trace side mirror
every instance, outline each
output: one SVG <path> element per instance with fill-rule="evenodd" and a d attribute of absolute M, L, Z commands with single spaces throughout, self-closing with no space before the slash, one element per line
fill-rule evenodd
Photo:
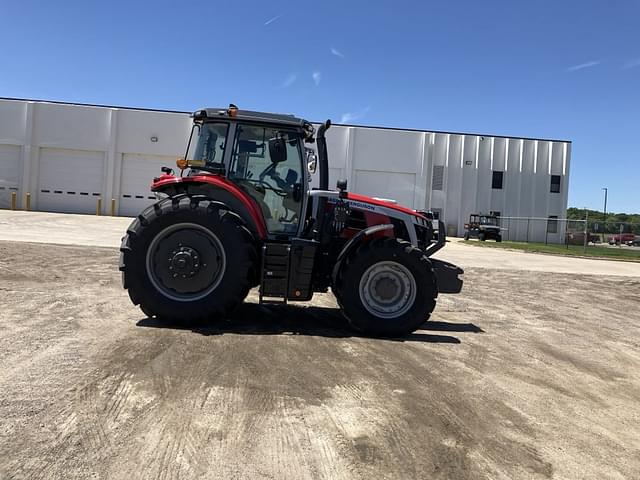
<path fill-rule="evenodd" d="M 283 138 L 273 138 L 268 141 L 268 145 L 271 163 L 275 164 L 283 162 L 287 160 L 287 155 L 286 140 Z"/>
<path fill-rule="evenodd" d="M 315 173 L 317 169 L 317 156 L 313 150 L 311 149 L 306 149 L 306 156 L 308 172 L 311 174 Z"/>

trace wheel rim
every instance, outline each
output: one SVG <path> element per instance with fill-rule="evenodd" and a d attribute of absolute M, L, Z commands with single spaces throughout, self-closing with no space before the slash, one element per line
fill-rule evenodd
<path fill-rule="evenodd" d="M 224 275 L 226 267 L 226 257 L 224 249 L 218 237 L 204 226 L 193 223 L 179 223 L 166 228 L 155 237 L 149 246 L 146 259 L 146 268 L 149 279 L 156 290 L 169 299 L 177 301 L 194 301 L 204 298 L 217 288 Z"/>
<path fill-rule="evenodd" d="M 359 283 L 359 293 L 361 301 L 367 311 L 377 317 L 388 319 L 400 317 L 408 311 L 414 303 L 416 297 L 417 289 L 415 278 L 405 266 L 393 261 L 383 261 L 370 266 L 365 272 Z"/>

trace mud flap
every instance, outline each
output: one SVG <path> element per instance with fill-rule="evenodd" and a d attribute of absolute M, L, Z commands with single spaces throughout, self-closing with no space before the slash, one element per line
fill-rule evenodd
<path fill-rule="evenodd" d="M 438 292 L 445 294 L 455 294 L 460 293 L 464 281 L 458 276 L 464 273 L 463 269 L 453 264 L 443 261 L 431 258 L 430 260 L 437 279 Z"/>

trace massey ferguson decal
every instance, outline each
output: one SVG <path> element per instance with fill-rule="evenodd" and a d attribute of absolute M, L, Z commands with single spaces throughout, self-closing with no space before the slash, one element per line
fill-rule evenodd
<path fill-rule="evenodd" d="M 375 211 L 379 210 L 375 206 L 368 204 L 350 200 L 347 200 L 348 205 L 353 208 L 365 209 L 371 211 Z"/>
<path fill-rule="evenodd" d="M 346 199 L 348 200 L 343 200 L 347 203 L 348 203 L 351 208 L 366 210 L 375 212 L 380 210 L 376 207 L 376 206 L 368 204 Z M 327 203 L 336 203 L 337 200 L 334 198 L 329 198 Z"/>

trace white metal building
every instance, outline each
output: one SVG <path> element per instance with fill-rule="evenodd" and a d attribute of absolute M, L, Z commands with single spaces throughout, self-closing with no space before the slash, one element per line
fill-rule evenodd
<path fill-rule="evenodd" d="M 347 178 L 349 190 L 378 197 L 392 198 L 409 207 L 436 210 L 447 225 L 450 234 L 461 235 L 470 214 L 496 212 L 502 216 L 552 218 L 566 218 L 571 143 L 567 141 L 340 125 L 334 125 L 327 133 L 330 165 L 330 185 L 335 185 L 336 179 Z M 12 191 L 17 193 L 18 208 L 24 207 L 26 193 L 30 193 L 32 210 L 77 213 L 95 213 L 98 198 L 103 199 L 103 213 L 109 213 L 111 199 L 115 199 L 117 215 L 133 216 L 155 199 L 149 190 L 150 182 L 162 166 L 174 166 L 176 158 L 183 155 L 191 126 L 189 113 L 68 104 L 52 102 L 0 99 L 0 208 L 9 208 Z M 529 240 L 544 240 L 546 228 L 543 221 L 529 232 Z M 561 228 L 548 234 L 549 241 L 561 241 L 564 233 Z M 526 232 L 510 232 L 510 239 L 524 237 Z"/>

